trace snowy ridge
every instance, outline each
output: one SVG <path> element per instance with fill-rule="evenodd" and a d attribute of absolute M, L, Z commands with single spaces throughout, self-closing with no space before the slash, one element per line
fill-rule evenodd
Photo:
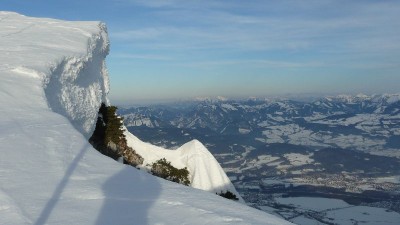
<path fill-rule="evenodd" d="M 139 154 L 145 159 L 143 165 L 150 165 L 154 162 L 162 158 L 164 158 L 171 162 L 174 167 L 181 168 L 187 167 L 190 174 L 191 187 L 215 193 L 225 192 L 228 190 L 235 194 L 240 198 L 240 201 L 243 201 L 224 171 L 212 154 L 210 153 L 202 143 L 197 140 L 190 141 L 179 148 L 175 150 L 167 150 L 142 141 L 127 131 L 125 133 L 127 139 L 128 145 L 132 147 Z"/>
<path fill-rule="evenodd" d="M 392 94 L 381 94 L 367 95 L 363 94 L 351 95 L 343 95 L 345 94 L 335 96 L 331 96 L 323 98 L 325 100 L 330 101 L 334 101 L 348 103 L 353 103 L 365 101 L 371 101 L 375 103 L 380 103 L 391 104 L 395 102 L 400 101 L 400 93 L 394 93 Z"/>
<path fill-rule="evenodd" d="M 15 13 L 0 12 L 0 84 L 0 144 L 1 148 L 0 167 L 0 224 L 7 224 L 155 224 L 290 224 L 290 223 L 265 213 L 205 192 L 162 180 L 131 167 L 119 164 L 100 154 L 88 144 L 87 137 L 93 128 L 100 103 L 107 100 L 108 80 L 104 64 L 104 58 L 108 51 L 107 33 L 104 25 L 98 22 L 68 22 L 50 19 L 26 17 Z"/>

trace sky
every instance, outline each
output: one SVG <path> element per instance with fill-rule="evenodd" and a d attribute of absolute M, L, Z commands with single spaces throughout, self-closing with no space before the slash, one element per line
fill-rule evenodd
<path fill-rule="evenodd" d="M 107 24 L 111 47 L 107 62 L 111 85 L 110 100 L 115 105 L 128 105 L 190 99 L 198 97 L 209 97 L 224 96 L 230 98 L 264 97 L 290 94 L 297 95 L 400 93 L 400 1 L 380 0 L 362 0 L 358 1 L 338 0 L 278 0 L 274 1 L 200 0 L 66 0 L 1 0 L 0 10 L 13 11 L 29 16 L 54 18 L 68 20 L 100 20 Z"/>

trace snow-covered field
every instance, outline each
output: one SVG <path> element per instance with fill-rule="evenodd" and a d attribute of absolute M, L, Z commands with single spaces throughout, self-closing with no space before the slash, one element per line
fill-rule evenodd
<path fill-rule="evenodd" d="M 323 220 L 336 224 L 345 225 L 361 224 L 378 225 L 389 225 L 398 224 L 400 221 L 400 213 L 393 212 L 380 208 L 361 206 L 352 206 L 341 200 L 325 198 L 301 197 L 293 197 L 289 198 L 275 198 L 276 202 L 284 205 L 295 206 L 298 214 L 292 215 L 290 221 L 300 225 L 319 224 L 317 218 L 323 218 Z"/>
<path fill-rule="evenodd" d="M 335 199 L 322 198 L 302 197 L 293 197 L 289 198 L 277 198 L 276 201 L 281 204 L 292 205 L 294 205 L 303 209 L 310 210 L 320 211 L 329 209 L 338 208 L 342 208 L 350 206 L 348 204 L 341 200 Z"/>
<path fill-rule="evenodd" d="M 295 166 L 299 166 L 309 164 L 314 162 L 315 161 L 311 158 L 313 155 L 313 153 L 307 154 L 291 153 L 290 153 L 282 155 L 287 159 L 288 159 L 291 165 Z"/>
<path fill-rule="evenodd" d="M 214 194 L 176 184 L 154 177 L 146 173 L 118 163 L 100 154 L 89 145 L 87 139 L 93 131 L 99 107 L 102 101 L 108 103 L 108 78 L 104 60 L 109 48 L 106 28 L 104 24 L 97 22 L 68 22 L 50 19 L 32 18 L 9 12 L 0 12 L 0 105 L 0 143 L 2 156 L 0 160 L 0 224 L 209 224 L 291 224 L 284 220 L 238 203 L 220 197 Z"/>
<path fill-rule="evenodd" d="M 385 148 L 386 140 L 380 137 L 370 137 L 359 134 L 337 135 L 326 132 L 317 132 L 301 127 L 296 124 L 288 124 L 286 125 L 278 125 L 270 126 L 261 133 L 266 137 L 264 138 L 256 138 L 256 140 L 267 143 L 286 143 L 305 146 L 311 146 L 320 148 L 333 146 L 346 149 L 347 148 L 359 150 L 373 154 L 400 157 L 399 150 L 386 147 Z M 350 122 L 346 120 L 342 125 L 355 124 L 359 121 L 363 120 L 363 122 L 356 125 L 356 128 L 360 130 L 360 132 L 370 132 L 374 131 L 375 133 L 383 136 L 391 134 L 397 135 L 399 128 L 394 128 L 383 130 L 381 126 L 369 125 L 368 119 L 360 115 L 356 118 L 352 118 Z M 317 123 L 324 124 L 328 124 L 334 126 L 333 124 L 338 125 L 340 121 L 330 121 L 322 120 Z M 373 119 L 371 123 L 375 123 Z M 378 118 L 380 121 L 382 118 Z"/>

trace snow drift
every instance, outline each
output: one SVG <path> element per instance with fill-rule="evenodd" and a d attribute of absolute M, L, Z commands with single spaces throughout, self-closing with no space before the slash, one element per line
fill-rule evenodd
<path fill-rule="evenodd" d="M 120 164 L 100 154 L 89 145 L 87 139 L 92 132 L 96 121 L 97 112 L 101 102 L 107 102 L 108 78 L 104 62 L 104 58 L 108 52 L 107 32 L 104 24 L 96 22 L 70 22 L 40 18 L 32 18 L 9 12 L 0 12 L 0 105 L 0 143 L 2 156 L 0 158 L 0 224 L 207 224 L 291 224 L 285 221 L 257 210 L 203 191 L 197 190 L 163 180 L 125 165 Z M 190 149 L 202 149 L 196 141 Z M 182 152 L 186 151 L 184 145 Z"/>
<path fill-rule="evenodd" d="M 225 173 L 220 165 L 211 153 L 206 148 L 202 143 L 197 140 L 190 141 L 179 148 L 175 150 L 169 150 L 146 143 L 142 141 L 127 131 L 125 133 L 128 144 L 130 146 L 140 155 L 144 158 L 144 165 L 150 165 L 160 159 L 164 158 L 168 161 L 170 161 L 173 166 L 179 169 L 186 167 L 190 174 L 190 186 L 199 189 L 211 192 L 212 193 L 217 193 L 229 191 L 235 194 L 241 202 L 244 202 Z"/>

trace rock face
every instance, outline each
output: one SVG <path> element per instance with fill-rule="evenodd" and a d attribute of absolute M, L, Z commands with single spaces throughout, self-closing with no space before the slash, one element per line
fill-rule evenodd
<path fill-rule="evenodd" d="M 116 160 L 122 158 L 124 163 L 131 165 L 135 167 L 143 163 L 143 158 L 135 152 L 136 151 L 127 145 L 127 141 L 123 132 L 123 125 L 122 118 L 117 116 L 116 111 L 117 108 L 113 106 L 107 106 L 103 103 L 100 107 L 95 129 L 92 136 L 89 139 L 90 144 L 101 153 Z"/>
<path fill-rule="evenodd" d="M 139 154 L 138 155 L 134 149 L 128 146 L 127 147 L 126 140 L 122 143 L 120 143 L 118 151 L 122 156 L 125 164 L 128 164 L 132 166 L 136 167 L 143 164 L 144 159 Z"/>

